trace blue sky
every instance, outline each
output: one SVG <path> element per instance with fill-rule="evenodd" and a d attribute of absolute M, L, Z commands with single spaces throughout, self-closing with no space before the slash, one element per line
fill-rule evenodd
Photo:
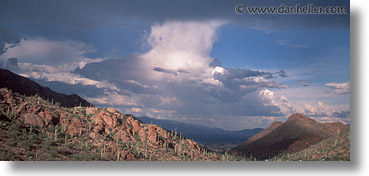
<path fill-rule="evenodd" d="M 239 66 L 261 68 L 269 67 L 279 69 L 288 69 L 296 67 L 301 67 L 311 63 L 324 62 L 322 59 L 323 56 L 331 56 L 336 52 L 337 56 L 344 54 L 346 57 L 337 58 L 340 62 L 349 64 L 349 60 L 347 60 L 349 43 L 349 30 L 344 28 L 293 28 L 281 31 L 270 33 L 242 26 L 234 25 L 225 25 L 218 30 L 218 42 L 215 43 L 211 56 L 219 58 L 225 67 L 234 67 Z M 342 51 L 341 48 L 345 48 L 347 49 Z M 232 59 L 226 59 L 232 56 Z"/>
<path fill-rule="evenodd" d="M 295 1 L 183 1 L 157 1 L 153 2 L 139 1 L 132 2 L 116 1 L 107 2 L 103 1 L 30 1 L 2 1 L 0 9 L 0 55 L 1 67 L 9 69 L 19 74 L 33 79 L 44 85 L 65 93 L 76 93 L 96 105 L 104 107 L 112 106 L 123 112 L 163 119 L 175 120 L 233 130 L 247 128 L 266 127 L 275 120 L 285 121 L 291 113 L 301 112 L 321 122 L 340 121 L 350 124 L 350 47 L 349 14 L 343 15 L 264 15 L 236 14 L 234 8 L 237 4 L 250 5 L 295 5 Z M 298 2 L 302 5 L 311 4 L 324 6 L 339 5 L 346 6 L 349 10 L 349 3 L 345 1 L 329 1 L 304 0 Z M 19 64 L 15 67 L 6 66 L 9 57 L 16 57 Z"/>

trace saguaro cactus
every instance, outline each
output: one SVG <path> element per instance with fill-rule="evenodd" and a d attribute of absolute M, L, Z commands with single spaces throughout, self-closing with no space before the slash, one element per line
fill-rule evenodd
<path fill-rule="evenodd" d="M 57 141 L 58 128 L 56 127 L 55 126 L 54 135 L 54 141 Z"/>
<path fill-rule="evenodd" d="M 120 161 L 120 151 L 118 149 L 117 156 L 117 161 Z"/>

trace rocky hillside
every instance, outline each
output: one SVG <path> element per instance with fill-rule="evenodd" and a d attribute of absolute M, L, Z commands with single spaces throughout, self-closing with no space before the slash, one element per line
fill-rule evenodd
<path fill-rule="evenodd" d="M 294 153 L 302 150 L 310 146 L 330 137 L 334 135 L 340 134 L 341 132 L 349 127 L 343 124 L 338 122 L 332 123 L 320 123 L 316 121 L 301 114 L 294 114 L 289 117 L 287 121 L 283 123 L 280 122 L 274 123 L 267 129 L 257 134 L 244 143 L 232 149 L 233 153 L 246 156 L 250 156 L 259 160 L 262 159 L 269 159 L 278 155 L 282 153 Z"/>
<path fill-rule="evenodd" d="M 58 102 L 61 106 L 68 107 L 75 107 L 80 106 L 87 107 L 92 106 L 91 104 L 77 95 L 76 94 L 68 95 L 58 93 L 46 87 L 41 86 L 35 82 L 27 78 L 20 76 L 9 71 L 8 70 L 0 69 L 0 88 L 6 88 L 10 89 L 14 92 L 18 92 L 20 94 L 27 96 L 31 96 L 37 94 L 43 99 L 53 101 L 54 103 Z"/>
<path fill-rule="evenodd" d="M 170 160 L 174 161 L 195 160 L 207 161 L 216 160 L 245 160 L 242 158 L 238 158 L 225 154 L 214 153 L 208 152 L 205 148 L 190 140 L 172 131 L 168 131 L 155 125 L 142 123 L 132 115 L 123 115 L 112 108 L 105 109 L 93 107 L 83 107 L 65 108 L 48 101 L 37 95 L 31 96 L 24 96 L 5 88 L 0 88 L 0 160 L 88 160 L 143 161 Z"/>

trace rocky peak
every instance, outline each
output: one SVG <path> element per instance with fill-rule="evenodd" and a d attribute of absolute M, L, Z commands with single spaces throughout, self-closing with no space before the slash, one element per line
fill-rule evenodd
<path fill-rule="evenodd" d="M 269 126 L 272 127 L 276 127 L 281 125 L 282 124 L 284 123 L 280 121 L 276 121 L 274 122 Z"/>
<path fill-rule="evenodd" d="M 299 113 L 294 113 L 296 114 L 292 114 L 287 120 L 286 123 L 291 122 L 296 122 L 294 123 L 298 122 L 313 123 L 319 123 L 313 119 L 310 118 L 304 115 Z"/>

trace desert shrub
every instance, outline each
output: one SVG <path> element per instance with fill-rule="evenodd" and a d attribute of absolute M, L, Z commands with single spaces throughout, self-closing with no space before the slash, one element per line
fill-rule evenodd
<path fill-rule="evenodd" d="M 29 151 L 31 149 L 31 145 L 30 145 L 28 140 L 24 140 L 20 141 L 20 143 L 21 147 L 25 149 L 27 151 Z"/>
<path fill-rule="evenodd" d="M 6 153 L 4 152 L 5 153 L 1 152 L 0 153 L 0 161 L 9 161 L 10 160 Z"/>
<path fill-rule="evenodd" d="M 5 143 L 5 144 L 9 146 L 16 146 L 17 144 L 18 143 L 14 140 L 10 140 Z"/>
<path fill-rule="evenodd" d="M 71 149 L 72 149 L 76 146 L 75 145 L 74 143 L 67 143 L 63 145 L 67 147 Z"/>
<path fill-rule="evenodd" d="M 10 137 L 16 139 L 17 139 L 20 134 L 21 134 L 21 130 L 18 125 L 18 123 L 17 125 L 14 121 L 13 124 L 12 122 L 8 130 L 9 134 Z"/>
<path fill-rule="evenodd" d="M 55 143 L 55 142 L 49 139 L 48 139 L 42 144 L 42 148 L 46 150 L 50 150 L 53 149 L 56 144 Z"/>

